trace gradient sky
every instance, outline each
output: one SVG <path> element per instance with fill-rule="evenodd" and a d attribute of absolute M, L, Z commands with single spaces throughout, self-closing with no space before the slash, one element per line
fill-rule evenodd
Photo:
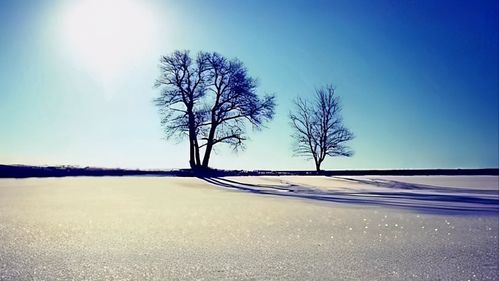
<path fill-rule="evenodd" d="M 240 169 L 313 169 L 313 162 L 292 156 L 288 115 L 293 97 L 309 97 L 316 86 L 332 83 L 342 98 L 344 123 L 355 133 L 356 139 L 350 143 L 356 153 L 353 157 L 328 159 L 322 166 L 326 169 L 441 168 L 498 167 L 498 4 L 496 0 L 470 1 L 255 1 L 113 1 L 86 12 L 77 1 L 23 1 L 7 0 L 0 3 L 0 163 L 43 164 L 139 168 L 187 168 L 188 152 L 187 143 L 164 140 L 157 110 L 151 101 L 159 92 L 152 86 L 159 73 L 158 58 L 177 49 L 216 51 L 228 57 L 238 57 L 246 64 L 251 74 L 259 79 L 261 93 L 276 93 L 278 105 L 275 119 L 262 131 L 253 133 L 245 151 L 235 154 L 220 146 L 212 159 L 211 167 Z M 102 22 L 102 29 L 117 17 L 119 27 L 114 26 L 120 37 L 91 42 L 68 27 Z M 123 16 L 127 17 L 127 24 L 119 24 Z"/>

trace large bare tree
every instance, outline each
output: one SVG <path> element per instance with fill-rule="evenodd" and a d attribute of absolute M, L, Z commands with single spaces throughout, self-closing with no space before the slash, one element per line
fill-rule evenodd
<path fill-rule="evenodd" d="M 261 97 L 256 94 L 257 85 L 256 80 L 247 74 L 247 70 L 243 63 L 236 59 L 228 59 L 217 53 L 200 52 L 194 61 L 188 51 L 177 51 L 170 55 L 162 57 L 160 61 L 161 74 L 154 85 L 161 88 L 161 95 L 154 100 L 162 115 L 162 124 L 168 137 L 177 136 L 188 136 L 189 140 L 190 166 L 194 169 L 207 169 L 214 146 L 221 143 L 229 144 L 234 150 L 244 148 L 244 142 L 247 138 L 246 132 L 248 123 L 255 129 L 261 129 L 265 122 L 273 119 L 275 104 L 275 98 L 272 94 Z M 204 151 L 202 162 L 200 154 Z"/>
<path fill-rule="evenodd" d="M 290 114 L 291 125 L 293 129 L 294 148 L 294 155 L 310 157 L 314 160 L 316 170 L 320 172 L 322 163 L 327 156 L 333 157 L 336 156 L 353 156 L 353 151 L 345 144 L 354 138 L 353 133 L 344 126 L 341 114 L 341 108 L 340 99 L 335 93 L 335 89 L 330 85 L 316 89 L 315 94 L 310 101 L 305 99 L 300 98 L 294 99 L 295 109 Z"/>

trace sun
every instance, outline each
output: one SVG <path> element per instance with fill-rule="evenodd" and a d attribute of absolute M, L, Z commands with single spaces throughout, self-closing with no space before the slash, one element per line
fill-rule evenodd
<path fill-rule="evenodd" d="M 77 2 L 71 2 L 64 14 L 63 23 L 63 36 L 68 53 L 80 63 L 102 78 L 107 79 L 117 75 L 128 68 L 147 54 L 152 48 L 157 37 L 155 30 L 155 19 L 152 11 L 143 1 L 137 0 L 81 0 Z"/>

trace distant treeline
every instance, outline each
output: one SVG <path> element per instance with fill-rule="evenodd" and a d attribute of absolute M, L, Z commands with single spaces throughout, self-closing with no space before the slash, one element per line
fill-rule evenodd
<path fill-rule="evenodd" d="M 38 177 L 55 177 L 78 176 L 123 176 L 146 175 L 150 175 L 179 176 L 180 171 L 157 171 L 137 170 L 113 168 L 78 167 L 68 166 L 38 166 L 16 165 L 0 165 L 0 178 L 15 178 Z"/>
<path fill-rule="evenodd" d="M 197 171 L 189 169 L 167 170 L 142 170 L 97 168 L 91 167 L 55 166 L 37 166 L 15 165 L 0 165 L 0 178 L 17 178 L 40 177 L 56 177 L 79 176 L 155 176 L 200 177 L 239 176 L 274 175 L 276 176 L 293 175 L 313 176 L 311 175 L 337 176 L 362 176 L 366 175 L 373 176 L 407 176 L 430 175 L 490 175 L 499 176 L 499 168 L 471 169 L 412 169 L 372 170 L 342 170 L 316 171 L 282 171 L 260 170 L 249 171 L 241 170 L 207 170 Z"/>

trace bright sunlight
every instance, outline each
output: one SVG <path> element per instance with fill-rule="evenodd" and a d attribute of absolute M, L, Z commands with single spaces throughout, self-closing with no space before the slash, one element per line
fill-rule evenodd
<path fill-rule="evenodd" d="M 70 3 L 64 14 L 64 32 L 63 39 L 66 44 L 68 53 L 74 58 L 77 63 L 87 68 L 91 73 L 95 73 L 101 80 L 109 80 L 114 78 L 137 62 L 152 49 L 156 37 L 154 16 L 152 10 L 141 1 L 131 0 L 83 0 Z"/>

